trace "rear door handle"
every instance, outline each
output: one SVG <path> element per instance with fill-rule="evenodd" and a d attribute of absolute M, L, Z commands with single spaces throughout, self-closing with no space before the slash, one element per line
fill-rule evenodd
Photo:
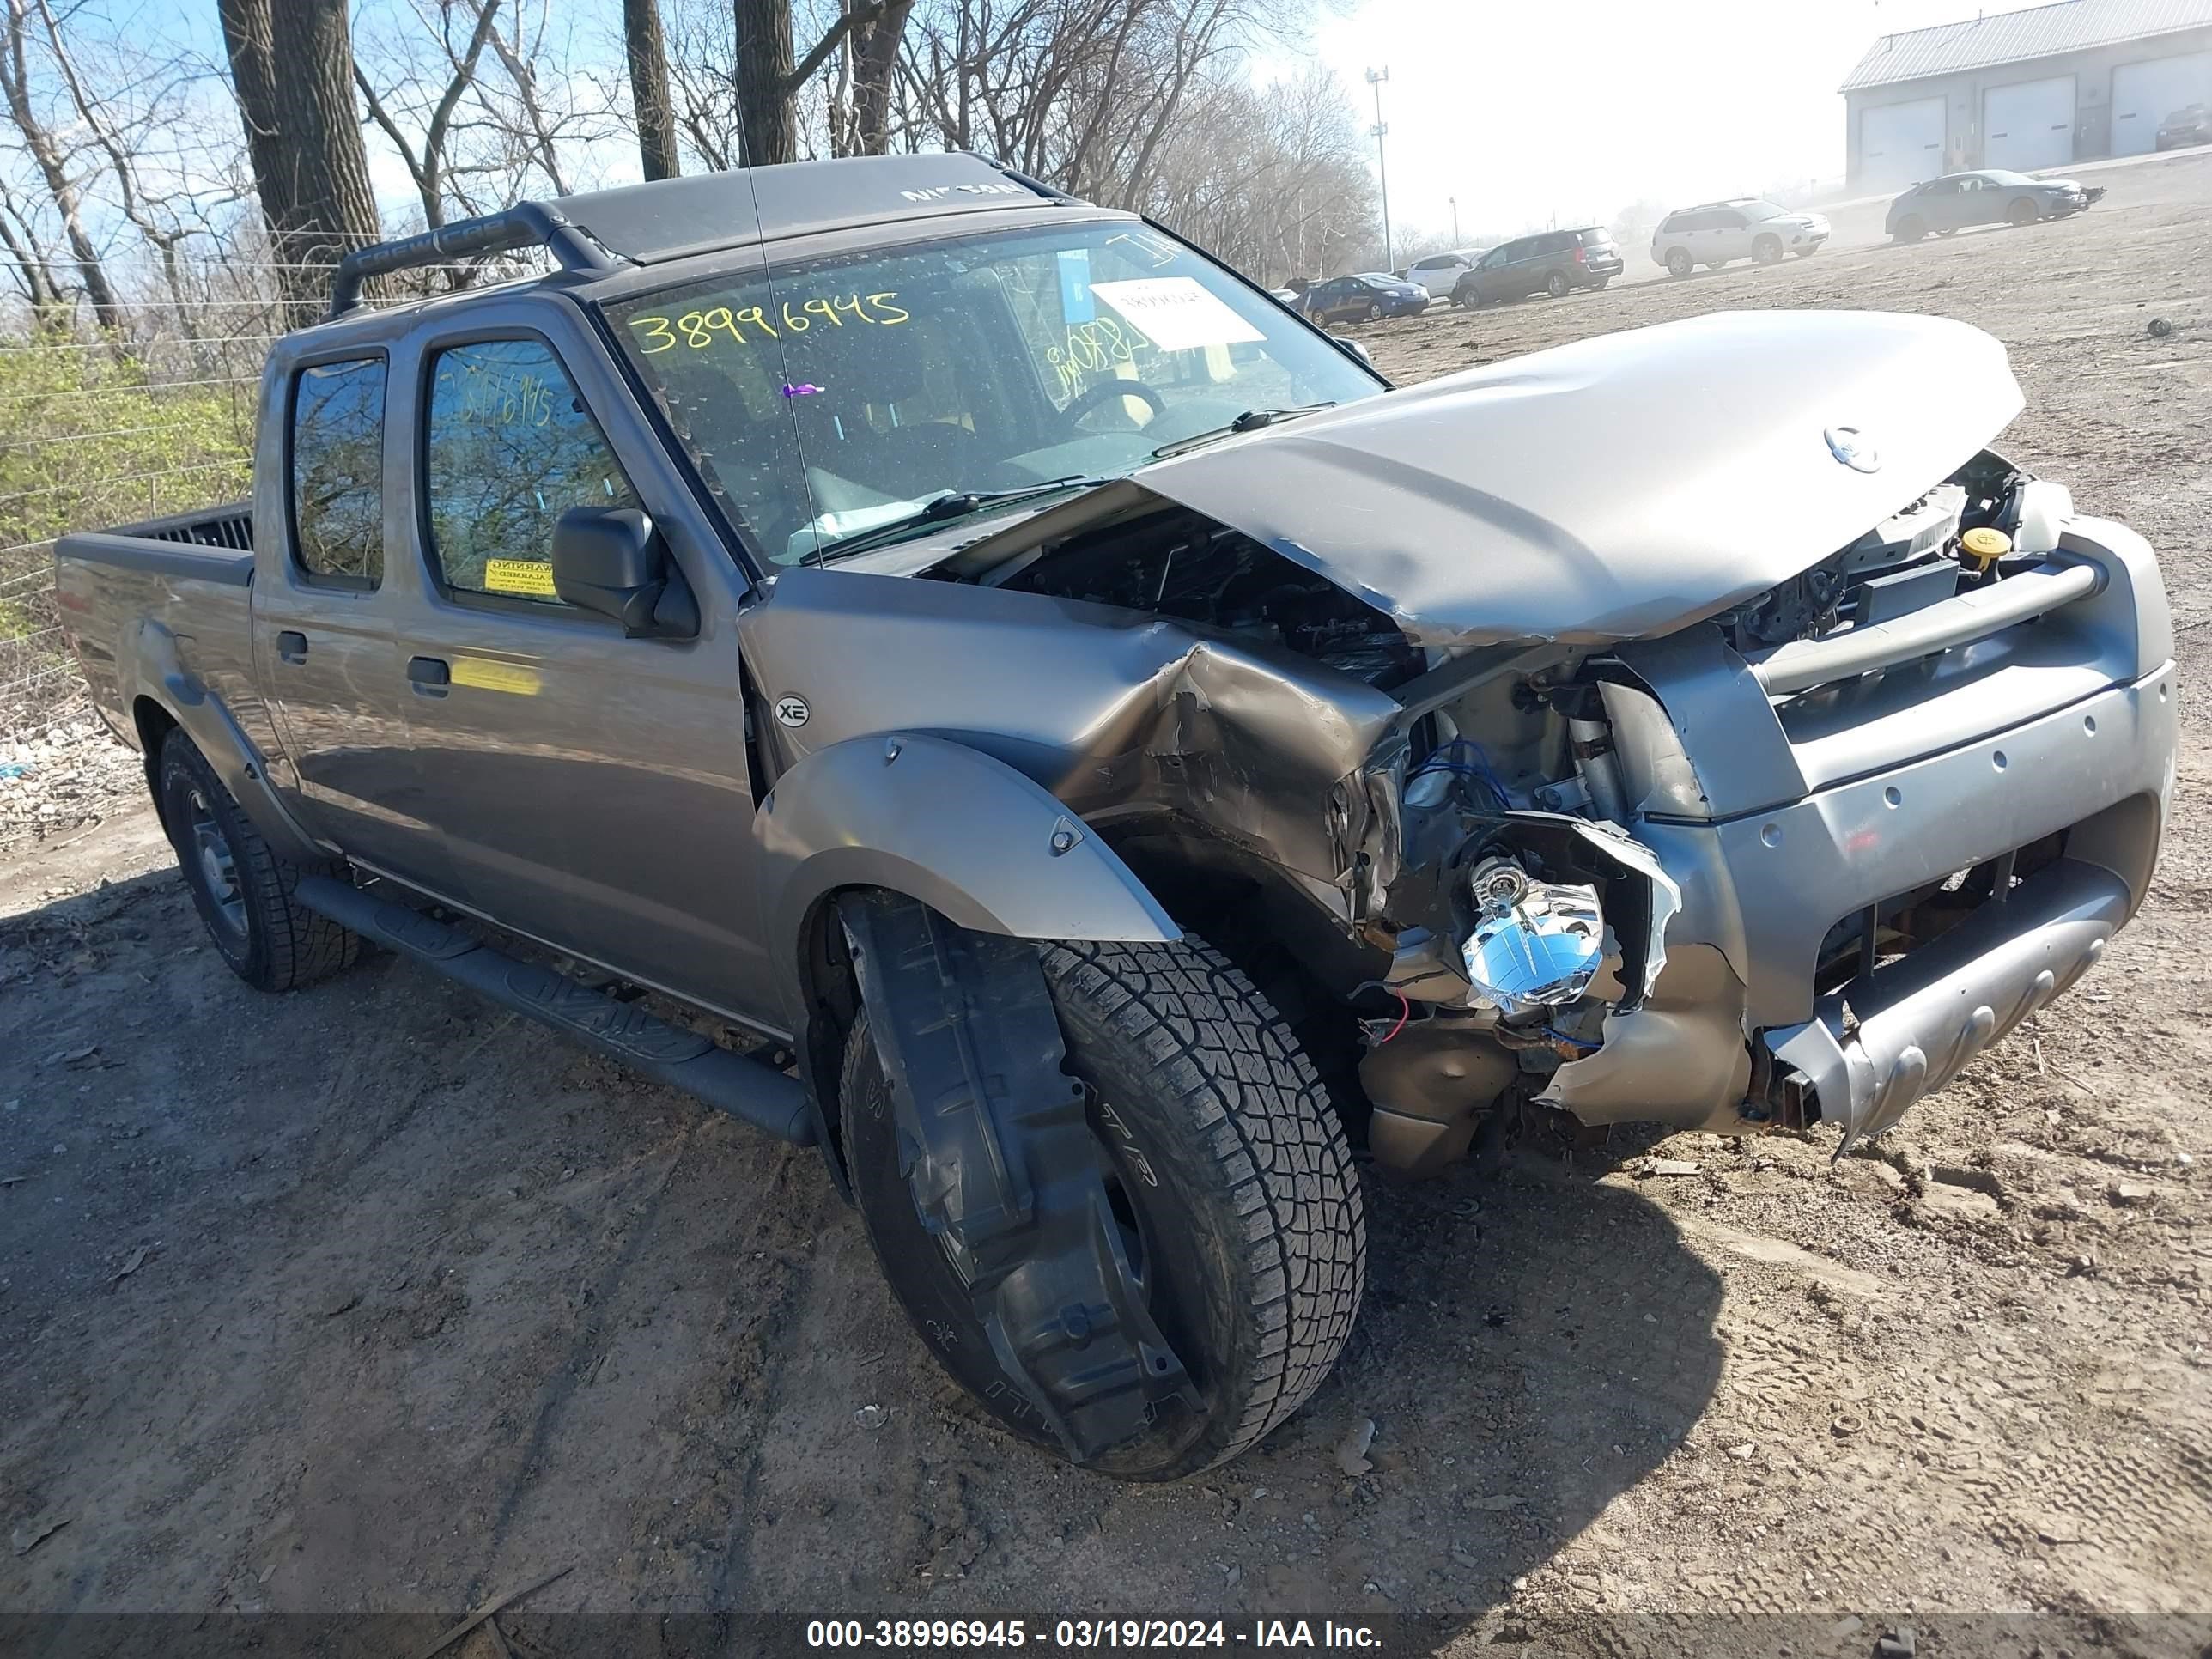
<path fill-rule="evenodd" d="M 285 663 L 296 665 L 304 663 L 308 651 L 308 641 L 303 633 L 293 630 L 283 630 L 276 635 L 276 642 L 280 659 Z"/>
<path fill-rule="evenodd" d="M 445 697 L 451 682 L 450 667 L 444 659 L 418 656 L 410 659 L 407 673 L 414 690 L 418 695 L 433 697 Z"/>

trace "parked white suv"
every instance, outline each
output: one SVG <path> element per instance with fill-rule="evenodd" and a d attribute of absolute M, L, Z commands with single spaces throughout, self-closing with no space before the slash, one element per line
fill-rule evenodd
<path fill-rule="evenodd" d="M 1437 254 L 1412 264 L 1404 274 L 1404 279 L 1422 288 L 1432 299 L 1450 297 L 1461 277 L 1472 268 L 1481 255 L 1479 251 L 1455 251 Z"/>
<path fill-rule="evenodd" d="M 1652 258 L 1678 277 L 1686 277 L 1698 264 L 1715 269 L 1736 259 L 1755 259 L 1764 263 L 1779 263 L 1789 252 L 1808 258 L 1830 235 L 1829 222 L 1820 214 L 1790 210 L 1761 198 L 1731 198 L 1674 211 L 1662 222 L 1652 240 Z"/>

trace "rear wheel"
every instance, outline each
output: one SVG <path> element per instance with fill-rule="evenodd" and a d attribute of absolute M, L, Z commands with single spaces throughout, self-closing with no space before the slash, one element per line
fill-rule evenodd
<path fill-rule="evenodd" d="M 2008 210 L 2009 222 L 2016 226 L 2025 226 L 2038 222 L 2043 216 L 2041 210 L 2037 203 L 2029 198 L 2021 198 L 2014 203 Z"/>
<path fill-rule="evenodd" d="M 1898 222 L 1893 233 L 1893 240 L 1901 243 L 1915 242 L 1925 236 L 1928 228 L 1924 220 L 1917 215 L 1907 216 Z"/>
<path fill-rule="evenodd" d="M 1665 263 L 1669 273 L 1676 278 L 1686 278 L 1692 275 L 1695 264 L 1688 250 L 1676 247 L 1668 253 Z"/>
<path fill-rule="evenodd" d="M 1279 1014 L 1217 951 L 1190 939 L 1170 945 L 1043 945 L 1040 954 L 1072 1069 L 1083 1084 L 1099 1170 L 1133 1289 L 1194 1382 L 1205 1409 L 1170 1399 L 1136 1436 L 1090 1459 L 1090 1466 L 1123 1478 L 1167 1481 L 1233 1458 L 1289 1415 L 1327 1375 L 1346 1341 L 1361 1294 L 1364 1261 L 1364 1207 L 1343 1133 L 1311 1066 Z M 842 1079 L 845 1152 L 866 1231 L 893 1291 L 941 1366 L 1016 1436 L 1059 1451 L 1022 1386 L 1000 1367 L 985 1325 L 942 1243 L 921 1222 L 884 1067 L 864 1013 L 850 1034 Z"/>
<path fill-rule="evenodd" d="M 218 780 L 205 758 L 181 729 L 170 731 L 161 750 L 158 797 L 161 816 L 210 939 L 235 974 L 259 990 L 276 992 L 307 985 L 334 973 L 358 959 L 360 937 L 298 904 L 291 895 L 300 874 L 337 872 L 329 865 L 307 870 L 278 859 Z"/>
<path fill-rule="evenodd" d="M 1754 244 L 1753 257 L 1758 262 L 1769 264 L 1779 263 L 1784 258 L 1785 251 L 1780 239 L 1771 234 L 1759 236 Z"/>
<path fill-rule="evenodd" d="M 1554 299 L 1564 298 L 1571 290 L 1572 285 L 1565 272 L 1554 270 L 1547 276 L 1545 285 L 1547 292 Z"/>

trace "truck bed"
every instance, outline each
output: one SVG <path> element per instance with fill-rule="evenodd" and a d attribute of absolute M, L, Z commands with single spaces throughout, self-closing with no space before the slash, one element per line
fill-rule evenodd
<path fill-rule="evenodd" d="M 238 502 L 191 514 L 62 537 L 56 544 L 56 605 L 64 636 L 81 665 L 96 708 L 114 730 L 137 745 L 141 734 L 123 687 L 132 678 L 122 667 L 140 655 L 145 629 L 166 630 L 176 641 L 176 657 L 187 672 L 250 726 L 266 726 L 252 672 L 250 605 L 253 565 L 251 503 Z"/>

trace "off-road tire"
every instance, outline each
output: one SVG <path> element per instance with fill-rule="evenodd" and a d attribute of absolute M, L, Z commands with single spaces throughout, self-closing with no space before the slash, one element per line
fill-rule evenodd
<path fill-rule="evenodd" d="M 1686 279 L 1692 275 L 1695 268 L 1695 262 L 1686 248 L 1676 248 L 1669 251 L 1664 264 L 1671 276 L 1679 279 Z"/>
<path fill-rule="evenodd" d="M 2008 211 L 2008 217 L 2012 225 L 2023 227 L 2039 222 L 2044 216 L 2041 208 L 2031 199 L 2021 198 L 2013 203 Z"/>
<path fill-rule="evenodd" d="M 1778 237 L 1768 234 L 1758 239 L 1753 246 L 1753 258 L 1759 263 L 1771 264 L 1781 263 L 1785 256 L 1785 250 Z"/>
<path fill-rule="evenodd" d="M 170 731 L 160 751 L 158 802 L 163 823 L 210 939 L 235 974 L 258 990 L 280 992 L 312 984 L 356 962 L 362 944 L 358 935 L 297 903 L 292 894 L 301 874 L 337 874 L 340 870 L 326 864 L 307 868 L 280 860 L 222 784 L 201 752 L 180 728 Z M 228 853 L 235 889 L 219 893 L 194 837 L 194 823 L 204 816 L 219 833 Z"/>
<path fill-rule="evenodd" d="M 1218 951 L 1189 937 L 1175 944 L 1058 943 L 1039 947 L 1073 1069 L 1093 1088 L 1092 1127 L 1109 1151 L 1144 1229 L 1152 1313 L 1208 1401 L 1203 1414 L 1170 1402 L 1142 1435 L 1091 1460 L 1091 1468 L 1126 1479 L 1162 1481 L 1184 1478 L 1235 1457 L 1290 1415 L 1328 1375 L 1347 1340 L 1363 1291 L 1365 1247 L 1363 1199 L 1342 1129 L 1311 1065 L 1274 1009 Z M 919 1217 L 902 1170 L 889 1085 L 863 1013 L 847 1045 L 841 1081 L 844 1147 L 866 1231 L 894 1293 L 937 1361 L 997 1421 L 1018 1437 L 1059 1452 L 1021 1390 L 1000 1372 L 970 1300 Z"/>

